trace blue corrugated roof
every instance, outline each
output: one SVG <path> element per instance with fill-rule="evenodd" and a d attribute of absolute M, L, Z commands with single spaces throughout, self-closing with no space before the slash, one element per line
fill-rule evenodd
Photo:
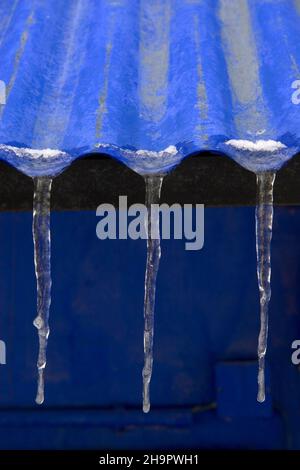
<path fill-rule="evenodd" d="M 169 169 L 190 153 L 203 150 L 222 151 L 250 170 L 276 169 L 300 150 L 300 107 L 294 99 L 300 79 L 300 0 L 107 0 L 0 0 L 0 80 L 6 84 L 6 103 L 0 106 L 0 157 L 30 175 L 59 172 L 74 159 L 88 152 L 107 152 L 140 172 Z M 271 140 L 281 144 L 277 150 L 248 150 L 224 143 L 231 139 L 255 142 Z M 58 150 L 50 158 L 43 149 Z"/>

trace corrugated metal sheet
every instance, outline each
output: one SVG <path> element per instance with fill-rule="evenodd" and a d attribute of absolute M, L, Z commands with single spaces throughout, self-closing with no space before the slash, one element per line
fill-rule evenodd
<path fill-rule="evenodd" d="M 0 106 L 0 157 L 30 175 L 59 172 L 74 159 L 88 152 L 99 151 L 109 153 L 140 172 L 169 169 L 190 153 L 201 150 L 222 151 L 250 170 L 277 169 L 300 149 L 300 104 L 293 103 L 292 97 L 300 77 L 300 0 L 48 0 L 0 0 L 0 79 L 6 84 L 6 103 Z M 243 151 L 224 143 L 231 139 L 277 141 L 286 146 L 276 151 Z M 42 148 L 55 150 L 50 157 Z"/>

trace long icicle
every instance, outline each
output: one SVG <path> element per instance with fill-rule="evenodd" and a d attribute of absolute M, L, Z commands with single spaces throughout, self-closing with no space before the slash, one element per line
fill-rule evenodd
<path fill-rule="evenodd" d="M 148 211 L 147 220 L 147 260 L 145 276 L 144 309 L 144 365 L 142 374 L 143 378 L 143 409 L 144 413 L 148 413 L 150 409 L 150 383 L 152 374 L 153 360 L 153 345 L 154 323 L 155 296 L 156 288 L 156 281 L 161 253 L 160 243 L 159 216 L 158 210 L 154 213 L 152 209 L 152 204 L 159 204 L 163 176 L 159 175 L 150 175 L 145 177 L 146 191 L 146 206 Z"/>
<path fill-rule="evenodd" d="M 46 352 L 49 333 L 49 312 L 51 301 L 51 277 L 50 224 L 50 202 L 52 179 L 49 177 L 34 177 L 34 184 L 33 215 L 33 223 L 32 227 L 34 247 L 34 257 L 35 271 L 37 283 L 37 315 L 33 323 L 38 330 L 39 342 L 39 349 L 37 366 L 38 370 L 38 380 L 36 400 L 36 404 L 42 404 L 44 400 L 44 371 L 46 364 Z"/>
<path fill-rule="evenodd" d="M 268 333 L 268 313 L 269 303 L 271 296 L 271 245 L 273 217 L 273 189 L 276 173 L 274 172 L 263 172 L 257 174 L 257 194 L 256 217 L 256 241 L 257 263 L 257 272 L 260 301 L 260 330 L 258 342 L 258 392 L 257 399 L 260 403 L 265 401 L 265 359 L 267 347 Z"/>

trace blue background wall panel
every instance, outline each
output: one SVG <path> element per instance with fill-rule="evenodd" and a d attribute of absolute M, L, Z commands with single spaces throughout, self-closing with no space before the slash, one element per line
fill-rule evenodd
<path fill-rule="evenodd" d="M 218 399 L 215 372 L 218 363 L 237 361 L 247 366 L 249 360 L 255 360 L 259 319 L 258 298 L 255 267 L 254 208 L 206 208 L 205 244 L 203 250 L 196 252 L 185 252 L 183 241 L 163 241 L 161 267 L 158 278 L 153 382 L 151 387 L 153 411 L 145 417 L 141 410 L 142 331 L 143 282 L 145 258 L 145 244 L 141 241 L 98 241 L 95 232 L 97 219 L 93 212 L 52 213 L 53 287 L 45 405 L 38 408 L 35 404 L 37 337 L 32 322 L 35 310 L 35 282 L 32 258 L 31 215 L 27 213 L 0 214 L 1 280 L 0 284 L 1 338 L 7 343 L 7 365 L 0 367 L 0 447 L 18 447 L 22 435 L 22 448 L 43 447 L 138 447 L 149 446 L 216 447 L 279 448 L 288 446 L 299 449 L 299 369 L 291 363 L 291 343 L 299 337 L 299 302 L 298 233 L 300 229 L 300 213 L 298 208 L 275 208 L 273 249 L 273 290 L 270 312 L 270 338 L 268 354 L 273 410 L 269 418 L 217 418 Z M 247 413 L 247 403 L 252 400 L 248 414 L 260 406 L 249 390 L 245 399 L 243 413 Z M 233 394 L 232 403 L 226 399 L 225 406 L 241 412 Z M 252 390 L 256 390 L 256 367 L 252 367 Z M 17 431 L 23 427 L 30 428 L 30 433 Z M 161 433 L 157 427 L 164 426 Z"/>

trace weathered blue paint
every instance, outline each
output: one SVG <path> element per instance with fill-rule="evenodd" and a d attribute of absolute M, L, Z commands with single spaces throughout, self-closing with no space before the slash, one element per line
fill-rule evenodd
<path fill-rule="evenodd" d="M 46 2 L 39 0 L 1 0 L 0 5 L 0 79 L 6 83 L 6 105 L 0 105 L 0 143 L 14 147 L 57 150 L 57 158 L 53 160 L 33 157 L 27 152 L 21 157 L 10 147 L 0 149 L 0 157 L 30 175 L 60 172 L 76 158 L 90 152 L 105 152 L 119 159 L 140 172 L 167 171 L 192 152 L 207 149 L 225 153 L 253 171 L 279 168 L 300 149 L 300 105 L 292 103 L 293 83 L 300 78 L 300 4 L 299 0 L 188 0 L 52 0 Z M 279 152 L 241 152 L 223 143 L 230 139 L 279 141 L 287 147 Z M 171 155 L 138 154 L 136 150 L 161 151 L 170 146 L 177 147 Z"/>

